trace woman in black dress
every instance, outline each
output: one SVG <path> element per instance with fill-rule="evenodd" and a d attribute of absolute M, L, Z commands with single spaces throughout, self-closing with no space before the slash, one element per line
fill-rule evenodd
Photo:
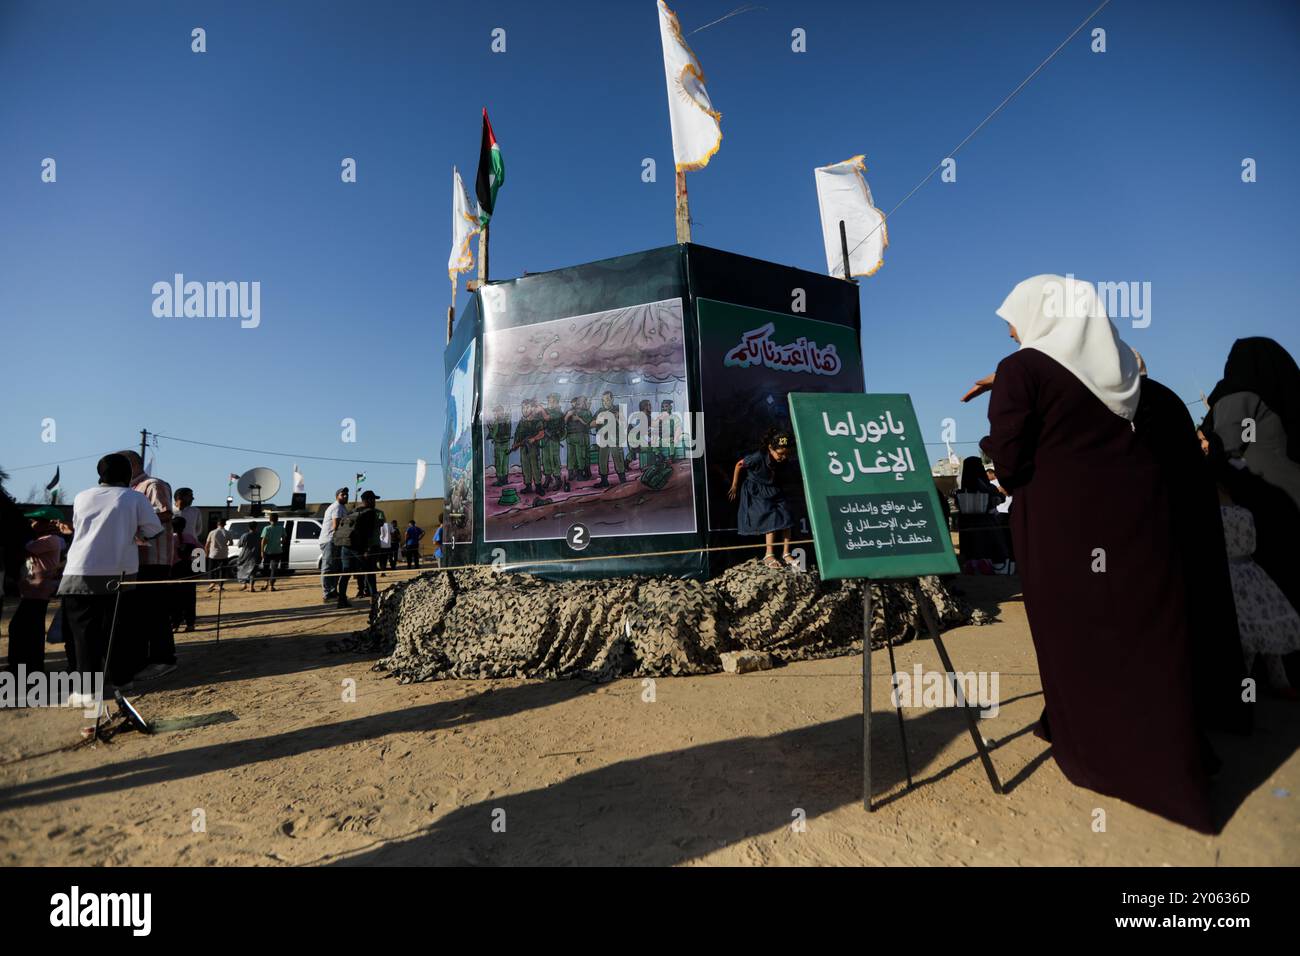
<path fill-rule="evenodd" d="M 791 528 L 793 521 L 789 505 L 777 481 L 777 471 L 793 454 L 793 438 L 786 432 L 773 428 L 764 435 L 761 448 L 736 462 L 728 498 L 734 502 L 739 495 L 738 530 L 741 535 L 766 535 L 765 565 L 779 570 L 782 566 L 775 556 L 775 544 L 778 533 L 782 541 L 782 559 L 787 566 L 797 569 L 798 565 L 790 551 Z"/>
<path fill-rule="evenodd" d="M 1253 512 L 1257 535 L 1255 560 L 1279 586 L 1293 606 L 1300 610 L 1300 564 L 1293 557 L 1297 531 L 1300 527 L 1300 370 L 1292 357 L 1279 343 L 1265 337 L 1237 339 L 1228 355 L 1223 377 L 1208 397 L 1210 410 L 1201 427 L 1205 450 L 1245 464 L 1233 498 Z"/>
<path fill-rule="evenodd" d="M 986 561 L 1004 568 L 1009 556 L 1004 537 L 1005 528 L 997 508 L 1006 498 L 989 480 L 981 458 L 977 456 L 969 456 L 964 460 L 959 485 L 954 497 L 959 512 L 958 525 L 961 561 L 967 573 L 977 573 L 979 566 L 977 562 Z"/>
<path fill-rule="evenodd" d="M 1141 388 L 1136 358 L 1104 314 L 1092 285 L 1056 276 L 1037 276 L 1019 284 L 998 311 L 1021 348 L 999 364 L 991 388 L 990 433 L 981 446 L 994 462 L 1001 483 L 1013 496 L 1010 526 L 1045 699 L 1044 728 L 1057 764 L 1071 782 L 1124 800 L 1202 832 L 1215 832 L 1193 713 L 1187 615 L 1181 564 L 1170 522 L 1167 492 L 1159 461 L 1133 430 Z M 1109 490 L 1103 498 L 1089 492 L 1098 487 Z M 1088 487 L 1081 487 L 1079 475 L 1089 475 Z"/>
<path fill-rule="evenodd" d="M 1137 439 L 1149 448 L 1160 466 L 1168 496 L 1171 531 L 1183 562 L 1195 710 L 1202 729 L 1247 733 L 1252 727 L 1252 704 L 1242 699 L 1242 681 L 1246 676 L 1215 476 L 1199 445 L 1195 425 L 1185 403 L 1172 390 L 1143 373 L 1141 395 L 1134 423 Z"/>

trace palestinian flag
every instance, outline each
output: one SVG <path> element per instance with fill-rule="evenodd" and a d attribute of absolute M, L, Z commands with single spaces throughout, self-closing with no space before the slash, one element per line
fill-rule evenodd
<path fill-rule="evenodd" d="M 493 213 L 498 191 L 504 180 L 504 166 L 501 151 L 494 134 L 486 109 L 484 107 L 481 148 L 476 180 L 476 196 L 479 207 L 479 220 L 482 225 L 487 225 Z"/>

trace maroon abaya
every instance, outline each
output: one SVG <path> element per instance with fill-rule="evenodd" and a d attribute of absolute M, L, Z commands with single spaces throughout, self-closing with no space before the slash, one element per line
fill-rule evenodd
<path fill-rule="evenodd" d="M 1126 801 L 1203 832 L 1214 831 L 1193 716 L 1186 609 L 1179 556 L 1171 533 L 1167 491 L 1156 458 L 1135 434 L 1129 422 L 1107 408 L 1076 376 L 1043 352 L 1026 347 L 999 363 L 989 405 L 990 435 L 981 443 L 1013 499 L 1010 521 L 1027 614 L 1038 661 L 1054 758 L 1071 782 Z"/>

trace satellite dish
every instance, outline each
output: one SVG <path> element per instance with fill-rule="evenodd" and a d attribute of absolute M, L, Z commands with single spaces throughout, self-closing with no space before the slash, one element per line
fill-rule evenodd
<path fill-rule="evenodd" d="M 280 478 L 274 470 L 264 467 L 255 467 L 245 472 L 238 480 L 236 490 L 243 499 L 251 503 L 256 504 L 271 500 L 280 488 Z"/>

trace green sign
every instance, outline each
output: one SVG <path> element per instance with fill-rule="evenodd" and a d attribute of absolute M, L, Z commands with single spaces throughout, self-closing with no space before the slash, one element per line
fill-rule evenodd
<path fill-rule="evenodd" d="M 899 578 L 958 572 L 944 511 L 934 483 L 910 397 L 904 394 L 790 393 L 789 402 L 820 575 L 824 578 Z"/>

